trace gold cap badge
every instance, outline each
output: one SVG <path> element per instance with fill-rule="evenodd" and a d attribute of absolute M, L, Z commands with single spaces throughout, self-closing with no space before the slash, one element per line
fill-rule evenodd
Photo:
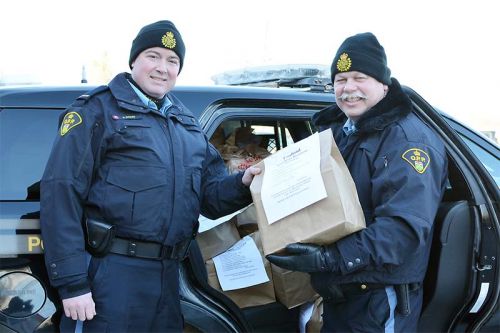
<path fill-rule="evenodd" d="M 342 53 L 340 56 L 338 61 L 337 62 L 337 69 L 341 72 L 345 72 L 349 70 L 351 66 L 352 62 L 347 53 Z"/>
<path fill-rule="evenodd" d="M 176 45 L 176 40 L 173 33 L 171 31 L 167 31 L 162 37 L 162 43 L 166 48 L 173 49 Z"/>
<path fill-rule="evenodd" d="M 403 153 L 402 158 L 410 164 L 418 173 L 423 174 L 426 170 L 430 163 L 430 158 L 428 154 L 424 151 L 420 149 L 416 148 L 411 148 Z"/>
<path fill-rule="evenodd" d="M 80 115 L 77 113 L 72 111 L 66 114 L 63 119 L 60 130 L 60 135 L 63 136 L 67 133 L 73 128 L 82 123 L 82 119 Z"/>

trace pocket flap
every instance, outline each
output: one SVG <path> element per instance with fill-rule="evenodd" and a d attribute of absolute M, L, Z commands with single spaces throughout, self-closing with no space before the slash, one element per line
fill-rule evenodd
<path fill-rule="evenodd" d="M 107 182 L 124 189 L 133 192 L 137 192 L 165 185 L 167 184 L 167 172 L 166 168 L 160 167 L 138 166 L 127 166 L 117 167 L 116 166 L 110 168 L 107 178 Z"/>

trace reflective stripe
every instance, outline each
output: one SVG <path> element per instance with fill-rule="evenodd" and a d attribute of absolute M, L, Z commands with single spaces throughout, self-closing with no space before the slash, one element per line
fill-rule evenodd
<path fill-rule="evenodd" d="M 75 331 L 73 332 L 78 333 L 82 333 L 83 325 L 83 321 L 77 320 L 75 327 Z"/>
<path fill-rule="evenodd" d="M 387 296 L 390 309 L 390 314 L 388 319 L 386 323 L 385 324 L 385 332 L 388 333 L 394 333 L 395 331 L 395 310 L 397 302 L 396 294 L 394 288 L 391 286 L 385 288 L 386 294 Z"/>
<path fill-rule="evenodd" d="M 83 331 L 83 326 L 84 322 L 77 319 L 74 332 L 77 333 L 82 333 Z M 91 256 L 88 252 L 86 252 L 87 265 L 87 269 L 89 265 L 90 264 Z"/>

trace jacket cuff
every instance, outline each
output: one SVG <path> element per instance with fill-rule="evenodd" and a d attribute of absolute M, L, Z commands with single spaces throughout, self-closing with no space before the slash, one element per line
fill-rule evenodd
<path fill-rule="evenodd" d="M 55 260 L 50 261 L 46 264 L 50 280 L 53 286 L 57 287 L 71 283 L 76 280 L 80 280 L 87 277 L 87 261 L 86 256 L 83 252 L 82 254 L 78 254 L 69 256 Z"/>
<path fill-rule="evenodd" d="M 334 272 L 339 272 L 340 270 L 340 253 L 335 244 L 325 246 L 325 260 L 329 271 Z"/>
<path fill-rule="evenodd" d="M 346 237 L 336 242 L 337 247 L 339 252 L 339 266 L 340 270 L 343 275 L 352 273 L 359 270 L 363 268 L 369 264 L 369 258 L 365 257 L 358 247 L 356 243 L 356 237 Z"/>
<path fill-rule="evenodd" d="M 240 195 L 241 198 L 245 201 L 250 201 L 247 203 L 251 203 L 252 199 L 250 189 L 250 187 L 243 184 L 242 179 L 244 172 L 239 172 L 231 176 L 235 177 L 234 178 L 234 185 L 236 190 Z"/>
<path fill-rule="evenodd" d="M 58 292 L 61 299 L 65 299 L 74 297 L 86 294 L 87 293 L 91 292 L 90 285 L 86 278 L 79 281 L 70 284 L 64 285 L 58 288 Z"/>

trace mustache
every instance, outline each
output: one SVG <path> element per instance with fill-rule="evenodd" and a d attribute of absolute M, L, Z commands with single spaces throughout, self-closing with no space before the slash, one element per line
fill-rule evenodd
<path fill-rule="evenodd" d="M 350 98 L 356 98 L 367 99 L 367 96 L 362 93 L 358 92 L 354 93 L 344 93 L 337 99 L 344 101 Z"/>

